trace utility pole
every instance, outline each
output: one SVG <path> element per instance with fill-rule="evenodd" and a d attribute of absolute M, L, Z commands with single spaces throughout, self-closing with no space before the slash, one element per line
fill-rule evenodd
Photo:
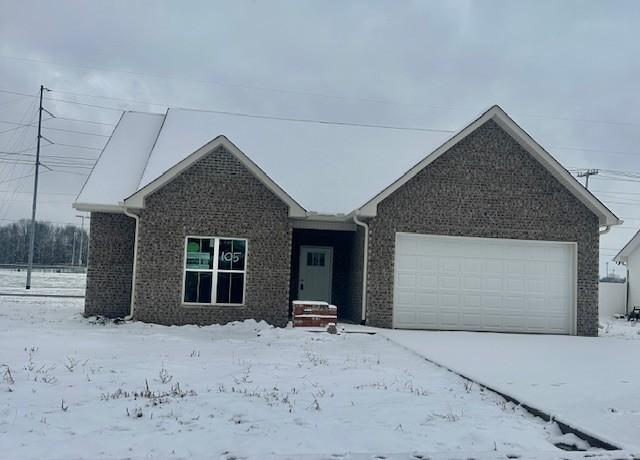
<path fill-rule="evenodd" d="M 71 265 L 74 266 L 75 264 L 75 255 L 76 237 L 77 231 L 75 225 L 73 228 L 73 241 L 72 252 Z"/>
<path fill-rule="evenodd" d="M 585 177 L 585 188 L 588 189 L 589 181 L 589 177 L 593 175 L 597 175 L 600 171 L 597 169 L 590 169 L 585 171 L 577 173 L 577 177 Z"/>
<path fill-rule="evenodd" d="M 82 256 L 84 240 L 84 222 L 85 218 L 89 218 L 88 216 L 82 215 L 77 215 L 75 216 L 82 219 L 81 223 L 80 244 L 78 261 L 78 265 L 82 267 Z"/>
<path fill-rule="evenodd" d="M 31 279 L 33 264 L 36 223 L 36 213 L 37 197 L 38 181 L 40 161 L 41 130 L 43 106 L 42 105 L 44 91 L 51 91 L 42 85 L 40 86 L 39 106 L 39 112 L 37 141 L 35 167 L 35 171 L 33 197 L 32 207 L 31 228 L 27 275 L 26 285 L 26 289 L 30 289 L 31 285 Z"/>

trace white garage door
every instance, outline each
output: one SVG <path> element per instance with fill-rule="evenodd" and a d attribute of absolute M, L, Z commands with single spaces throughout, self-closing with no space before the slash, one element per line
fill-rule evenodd
<path fill-rule="evenodd" d="M 550 333 L 573 334 L 575 286 L 575 243 L 566 243 L 438 236 L 396 233 L 394 291 L 394 328 Z"/>

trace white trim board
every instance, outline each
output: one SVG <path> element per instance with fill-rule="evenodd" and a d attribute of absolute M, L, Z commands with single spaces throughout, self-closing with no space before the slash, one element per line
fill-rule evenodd
<path fill-rule="evenodd" d="M 494 105 L 479 117 L 456 134 L 409 170 L 402 176 L 358 209 L 359 213 L 362 217 L 375 217 L 377 213 L 377 205 L 414 177 L 417 173 L 426 167 L 489 120 L 493 120 L 510 135 L 527 151 L 535 158 L 563 185 L 586 206 L 598 216 L 600 225 L 607 226 L 623 223 L 612 212 L 584 187 L 550 154 L 535 141 L 498 106 Z"/>
<path fill-rule="evenodd" d="M 118 205 L 98 204 L 86 203 L 76 202 L 72 204 L 73 208 L 79 211 L 88 212 L 94 212 L 117 213 L 124 213 L 124 207 Z"/>
<path fill-rule="evenodd" d="M 214 139 L 203 146 L 187 157 L 176 164 L 150 183 L 146 185 L 124 200 L 124 205 L 128 208 L 140 209 L 144 208 L 144 198 L 167 184 L 196 162 L 219 147 L 222 146 L 231 154 L 273 193 L 289 207 L 289 217 L 304 217 L 307 215 L 305 209 L 299 204 L 278 185 L 256 164 L 227 138 L 223 135 L 219 135 Z"/>

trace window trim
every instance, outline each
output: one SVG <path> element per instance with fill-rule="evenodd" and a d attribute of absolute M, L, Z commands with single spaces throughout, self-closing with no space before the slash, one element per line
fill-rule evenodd
<path fill-rule="evenodd" d="M 181 305 L 187 307 L 203 307 L 214 306 L 237 307 L 242 307 L 246 306 L 247 269 L 249 256 L 249 240 L 245 238 L 225 236 L 210 236 L 188 235 L 184 237 L 182 276 Z M 214 239 L 214 257 L 215 263 L 212 269 L 187 269 L 187 247 L 189 239 Z M 207 272 L 212 274 L 212 289 L 211 296 L 212 302 L 208 303 L 194 302 L 185 302 L 186 276 L 187 271 L 196 272 Z M 242 303 L 219 303 L 215 302 L 217 295 L 217 276 L 219 272 L 226 273 L 241 273 L 244 275 Z M 219 245 L 220 240 L 240 240 L 245 242 L 245 256 L 244 271 L 236 270 L 218 269 Z"/>

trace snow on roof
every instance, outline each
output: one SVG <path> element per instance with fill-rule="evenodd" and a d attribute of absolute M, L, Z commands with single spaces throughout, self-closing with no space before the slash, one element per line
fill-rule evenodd
<path fill-rule="evenodd" d="M 453 137 L 446 132 L 381 129 L 359 126 L 305 123 L 188 109 L 169 109 L 165 115 L 134 112 L 125 112 L 74 205 L 77 209 L 94 210 L 117 208 L 123 201 L 154 181 L 182 161 L 222 134 L 294 200 L 307 210 L 330 214 L 351 212 L 365 203 L 364 210 L 396 185 L 411 177 L 411 173 L 439 156 L 439 152 L 464 137 L 489 118 L 494 119 L 510 132 L 564 185 L 600 217 L 600 225 L 617 225 L 620 220 L 589 192 L 583 189 L 569 173 L 498 107 L 494 106 Z M 442 146 L 425 159 L 438 145 Z"/>
<path fill-rule="evenodd" d="M 93 210 L 101 208 L 117 207 L 122 200 L 136 191 L 142 173 L 156 138 L 161 128 L 164 118 L 163 114 L 136 112 L 124 112 L 78 196 L 73 207 L 83 210 Z"/>
<path fill-rule="evenodd" d="M 449 133 L 443 133 L 383 130 L 359 127 L 284 122 L 279 120 L 243 117 L 192 110 L 172 108 L 168 110 L 164 124 L 139 183 L 138 190 L 150 183 L 176 164 L 219 135 L 224 135 L 262 169 L 272 179 L 306 209 L 329 213 L 350 212 L 366 201 L 447 137 Z"/>

